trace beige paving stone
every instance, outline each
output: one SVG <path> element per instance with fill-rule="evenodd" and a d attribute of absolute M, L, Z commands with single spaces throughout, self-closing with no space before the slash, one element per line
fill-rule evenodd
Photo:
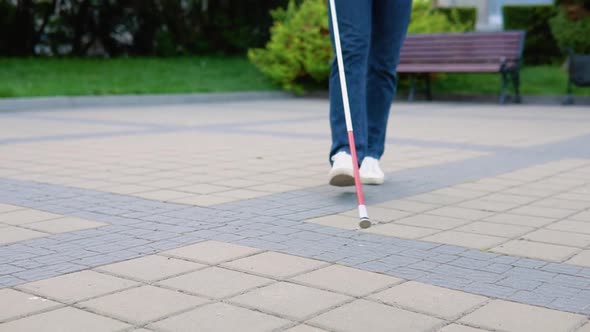
<path fill-rule="evenodd" d="M 133 195 L 150 200 L 165 201 L 182 198 L 185 197 L 190 196 L 190 193 L 172 190 L 163 189 L 161 190 L 156 190 L 139 193 Z"/>
<path fill-rule="evenodd" d="M 396 223 L 401 224 L 417 227 L 424 227 L 442 230 L 446 230 L 454 228 L 465 224 L 469 222 L 468 220 L 434 215 L 424 214 L 420 214 L 398 220 Z"/>
<path fill-rule="evenodd" d="M 328 264 L 326 263 L 315 260 L 273 252 L 267 252 L 226 263 L 223 265 L 231 268 L 275 278 L 285 278 L 308 271 L 316 269 Z"/>
<path fill-rule="evenodd" d="M 359 225 L 359 221 L 358 217 L 353 217 L 345 215 L 338 214 L 336 215 L 330 215 L 322 217 L 310 219 L 306 220 L 306 222 L 312 223 L 338 228 L 351 230 L 360 229 Z"/>
<path fill-rule="evenodd" d="M 399 210 L 409 212 L 416 212 L 414 213 L 422 212 L 434 209 L 438 207 L 439 205 L 420 202 L 402 199 L 403 200 L 394 200 L 379 204 L 374 206 L 377 207 Z"/>
<path fill-rule="evenodd" d="M 523 185 L 521 186 L 508 189 L 502 192 L 507 194 L 522 195 L 532 196 L 542 198 L 551 196 L 557 193 L 558 191 L 557 189 L 549 188 L 532 187 L 532 186 Z"/>
<path fill-rule="evenodd" d="M 328 331 L 319 328 L 307 325 L 299 325 L 286 330 L 284 331 L 287 332 L 326 332 Z"/>
<path fill-rule="evenodd" d="M 146 186 L 142 185 L 130 184 L 120 184 L 122 185 L 118 185 L 109 187 L 101 188 L 101 191 L 109 192 L 113 193 L 122 194 L 131 194 L 144 192 L 148 191 L 153 190 L 153 188 Z"/>
<path fill-rule="evenodd" d="M 453 319 L 487 301 L 486 297 L 471 294 L 430 285 L 417 282 L 410 281 L 370 296 L 370 298 L 382 301 L 388 304 L 399 306 L 412 310 L 448 319 Z"/>
<path fill-rule="evenodd" d="M 238 307 L 222 303 L 216 303 L 203 306 L 182 314 L 160 321 L 149 326 L 163 331 L 188 332 L 198 331 L 203 332 L 231 331 L 250 332 L 270 332 L 275 330 L 290 323 L 289 321 L 259 312 Z"/>
<path fill-rule="evenodd" d="M 456 205 L 464 208 L 477 209 L 482 211 L 495 212 L 502 212 L 507 211 L 521 205 L 520 203 L 508 202 L 497 201 L 488 199 L 486 195 L 486 197 L 478 199 L 466 201 Z"/>
<path fill-rule="evenodd" d="M 178 312 L 209 302 L 206 299 L 152 286 L 148 285 L 131 289 L 77 304 L 81 309 L 87 309 L 111 317 L 137 324 L 141 324 L 168 316 L 176 312 Z"/>
<path fill-rule="evenodd" d="M 163 279 L 175 275 L 206 267 L 206 265 L 173 258 L 156 255 L 152 255 L 126 261 L 99 267 L 97 270 L 129 278 L 150 282 Z"/>
<path fill-rule="evenodd" d="M 0 289 L 0 299 L 5 305 L 1 305 L 0 316 L 0 321 L 11 319 L 41 311 L 60 306 L 61 304 L 50 300 L 11 289 Z"/>
<path fill-rule="evenodd" d="M 506 237 L 510 238 L 518 236 L 534 230 L 535 229 L 531 227 L 519 226 L 487 222 L 473 222 L 466 225 L 460 227 L 455 230 L 459 231 L 473 233 L 496 236 L 501 237 Z"/>
<path fill-rule="evenodd" d="M 364 300 L 357 300 L 312 319 L 310 322 L 316 325 L 324 327 L 328 329 L 345 332 L 370 331 L 376 332 L 383 331 L 410 331 L 415 332 L 430 331 L 438 325 L 442 325 L 444 321 L 438 319 L 385 305 Z"/>
<path fill-rule="evenodd" d="M 560 332 L 570 331 L 576 326 L 586 319 L 584 316 L 527 305 L 499 300 L 495 300 L 463 318 L 459 321 L 488 329 L 512 332 L 532 331 L 539 332 Z"/>
<path fill-rule="evenodd" d="M 261 288 L 233 298 L 229 301 L 239 304 L 254 308 L 278 315 L 301 320 L 319 312 L 336 306 L 345 302 L 351 298 L 343 295 L 317 289 L 284 282 L 280 282 Z"/>
<path fill-rule="evenodd" d="M 0 215 L 0 223 L 3 223 L 11 225 L 23 225 L 40 221 L 42 221 L 64 217 L 61 215 L 55 214 L 37 210 L 29 209 L 23 209 L 4 213 Z"/>
<path fill-rule="evenodd" d="M 540 206 L 557 208 L 562 209 L 568 209 L 580 211 L 586 209 L 590 207 L 590 202 L 586 201 L 572 200 L 567 200 L 555 198 L 550 198 L 539 201 L 532 204 L 534 206 Z M 572 219 L 576 219 L 573 217 L 572 215 Z"/>
<path fill-rule="evenodd" d="M 401 282 L 402 280 L 397 278 L 338 265 L 333 265 L 293 278 L 292 280 L 305 284 L 312 287 L 316 287 L 336 292 L 358 297 L 362 296 L 388 286 Z"/>
<path fill-rule="evenodd" d="M 535 216 L 540 217 L 561 219 L 573 214 L 573 210 L 544 207 L 538 206 L 529 205 L 522 207 L 509 211 L 514 214 Z"/>
<path fill-rule="evenodd" d="M 218 196 L 229 197 L 239 199 L 248 199 L 260 197 L 265 196 L 270 194 L 267 192 L 258 191 L 246 189 L 233 189 L 231 190 L 218 193 L 217 194 Z"/>
<path fill-rule="evenodd" d="M 206 269 L 182 275 L 159 282 L 158 284 L 180 290 L 213 298 L 221 299 L 229 296 L 233 296 L 251 289 L 272 283 L 272 280 L 240 272 L 233 271 L 216 267 L 212 267 Z"/>
<path fill-rule="evenodd" d="M 187 192 L 197 194 L 208 194 L 221 192 L 231 190 L 231 188 L 224 186 L 214 185 L 203 183 L 196 184 L 187 186 L 182 186 L 175 188 L 176 191 Z"/>
<path fill-rule="evenodd" d="M 557 261 L 561 262 L 579 251 L 579 249 L 570 247 L 521 240 L 513 240 L 491 249 L 492 251 L 509 255 L 540 259 L 544 260 Z"/>
<path fill-rule="evenodd" d="M 119 331 L 130 326 L 122 322 L 105 317 L 86 312 L 75 308 L 67 307 L 9 322 L 4 324 L 0 324 L 0 332 L 39 332 L 37 331 L 50 332 L 81 331 L 88 332 L 100 332 Z"/>
<path fill-rule="evenodd" d="M 506 238 L 487 235 L 468 233 L 456 231 L 446 231 L 437 234 L 422 238 L 422 240 L 453 245 L 462 246 L 470 248 L 483 249 L 487 249 L 506 241 Z"/>
<path fill-rule="evenodd" d="M 72 217 L 65 217 L 63 218 L 54 219 L 46 221 L 32 223 L 25 225 L 29 228 L 40 231 L 54 234 L 59 233 L 69 232 L 86 229 L 96 228 L 101 227 L 107 225 L 104 223 L 98 222 Z"/>
<path fill-rule="evenodd" d="M 590 211 L 585 211 L 574 215 L 569 218 L 576 221 L 579 221 L 590 222 Z M 590 203 L 590 202 L 588 203 L 589 205 Z"/>
<path fill-rule="evenodd" d="M 407 216 L 412 213 L 399 210 L 390 209 L 377 207 L 369 207 L 371 220 L 382 222 L 388 222 L 400 219 Z M 358 210 L 354 209 L 343 214 L 352 217 L 356 217 L 358 220 Z"/>
<path fill-rule="evenodd" d="M 590 250 L 584 250 L 574 256 L 569 260 L 565 263 L 589 267 L 590 267 Z"/>
<path fill-rule="evenodd" d="M 230 202 L 237 200 L 236 198 L 213 195 L 206 194 L 208 195 L 195 195 L 179 198 L 171 199 L 167 202 L 176 203 L 206 207 L 219 204 Z"/>
<path fill-rule="evenodd" d="M 488 221 L 497 223 L 515 225 L 533 227 L 542 227 L 551 223 L 557 219 L 530 216 L 526 216 L 507 213 L 502 213 L 483 219 L 483 221 Z"/>
<path fill-rule="evenodd" d="M 415 201 L 432 204 L 443 205 L 455 204 L 465 200 L 464 198 L 453 196 L 438 194 L 428 193 L 417 195 L 406 198 L 409 200 Z"/>
<path fill-rule="evenodd" d="M 477 328 L 475 328 L 463 325 L 455 324 L 451 324 L 444 327 L 440 330 L 437 332 L 485 332 L 490 330 L 485 330 Z"/>
<path fill-rule="evenodd" d="M 569 192 L 565 192 L 567 193 L 562 193 L 554 196 L 554 198 L 561 199 L 570 200 L 574 200 L 585 201 L 590 202 L 590 195 L 589 195 L 585 193 Z"/>
<path fill-rule="evenodd" d="M 501 193 L 494 193 L 489 195 L 484 198 L 486 200 L 499 202 L 510 203 L 521 205 L 525 205 L 538 200 L 538 197 L 529 196 L 521 195 L 517 195 Z"/>
<path fill-rule="evenodd" d="M 453 187 L 449 187 L 433 191 L 430 193 L 459 197 L 466 199 L 480 197 L 488 194 L 488 190 L 484 189 L 477 189 L 480 188 L 484 188 L 484 186 L 472 185 L 468 185 L 462 184 L 464 185 L 458 185 Z"/>
<path fill-rule="evenodd" d="M 273 183 L 271 184 L 267 184 L 259 185 L 248 187 L 248 189 L 256 191 L 259 191 L 273 193 L 277 193 L 291 191 L 296 190 L 300 188 L 300 186 L 286 184 L 278 183 Z"/>
<path fill-rule="evenodd" d="M 248 256 L 260 252 L 259 249 L 252 248 L 238 245 L 215 241 L 207 241 L 192 245 L 164 252 L 163 254 L 202 262 L 209 264 L 217 264 L 222 262 Z"/>
<path fill-rule="evenodd" d="M 178 188 L 179 187 L 188 185 L 185 179 L 162 178 L 160 179 L 154 180 L 147 182 L 143 183 L 144 185 L 152 187 L 152 188 L 171 189 L 178 191 L 185 191 Z M 181 176 L 181 173 L 177 174 Z"/>
<path fill-rule="evenodd" d="M 590 323 L 588 323 L 584 325 L 583 326 L 576 330 L 576 332 L 590 332 Z"/>
<path fill-rule="evenodd" d="M 504 180 L 496 178 L 487 178 L 469 183 L 465 183 L 455 187 L 482 191 L 493 192 L 499 191 L 515 186 L 519 184 L 519 182 Z"/>
<path fill-rule="evenodd" d="M 0 203 L 0 213 L 4 213 L 12 211 L 24 209 L 24 208 L 19 206 L 7 204 Z"/>
<path fill-rule="evenodd" d="M 444 216 L 454 218 L 470 220 L 478 220 L 492 215 L 493 213 L 475 209 L 471 209 L 458 207 L 454 206 L 448 206 L 426 212 L 429 214 L 440 216 Z"/>
<path fill-rule="evenodd" d="M 44 280 L 33 282 L 18 286 L 20 289 L 65 302 L 71 302 L 78 301 L 128 288 L 138 284 L 132 281 L 111 276 L 88 270 L 79 272 L 64 275 Z"/>
<path fill-rule="evenodd" d="M 583 222 L 570 220 L 562 220 L 547 226 L 546 228 L 556 230 L 578 233 L 590 234 L 590 223 Z"/>
<path fill-rule="evenodd" d="M 542 242 L 562 245 L 569 246 L 582 247 L 586 247 L 590 245 L 590 234 L 581 234 L 577 233 L 560 231 L 544 229 L 541 229 L 534 232 L 522 236 L 522 239 L 538 242 Z"/>
<path fill-rule="evenodd" d="M 0 233 L 0 245 L 3 245 L 17 242 L 32 239 L 42 237 L 50 235 L 45 233 L 30 230 L 18 227 L 8 226 L 4 226 L 6 227 L 2 227 L 2 231 Z"/>
<path fill-rule="evenodd" d="M 363 230 L 363 232 L 382 235 L 404 238 L 410 239 L 414 239 L 419 238 L 430 235 L 440 232 L 440 230 L 429 228 L 416 227 L 404 225 L 393 223 L 377 225 L 367 229 Z"/>

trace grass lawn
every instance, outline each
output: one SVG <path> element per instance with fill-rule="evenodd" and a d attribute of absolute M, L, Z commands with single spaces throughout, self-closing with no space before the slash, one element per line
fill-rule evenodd
<path fill-rule="evenodd" d="M 277 90 L 275 86 L 261 74 L 244 58 L 212 57 L 184 57 L 180 58 L 128 58 L 106 59 L 20 59 L 0 58 L 0 97 L 56 96 L 105 95 L 128 94 L 159 94 L 205 92 L 255 91 L 266 90 Z"/>
<path fill-rule="evenodd" d="M 501 74 L 446 74 L 434 81 L 432 86 L 434 96 L 447 93 L 452 94 L 499 94 L 501 86 Z M 524 95 L 564 95 L 566 90 L 567 76 L 560 66 L 538 66 L 530 67 L 524 66 L 521 72 L 521 93 Z M 580 88 L 574 87 L 573 91 L 575 95 L 581 95 L 590 96 L 590 88 Z"/>
<path fill-rule="evenodd" d="M 64 96 L 133 94 L 155 94 L 276 90 L 279 89 L 260 73 L 243 57 L 181 57 L 179 58 L 129 58 L 107 59 L 42 59 L 38 58 L 22 59 L 0 58 L 0 97 Z M 444 94 L 499 94 L 500 74 L 445 74 L 433 81 L 433 96 Z M 564 95 L 567 76 L 559 66 L 544 66 L 526 67 L 522 71 L 521 86 L 523 95 Z M 574 88 L 574 94 L 590 96 L 590 89 Z M 408 87 L 401 86 L 399 91 L 406 92 Z"/>

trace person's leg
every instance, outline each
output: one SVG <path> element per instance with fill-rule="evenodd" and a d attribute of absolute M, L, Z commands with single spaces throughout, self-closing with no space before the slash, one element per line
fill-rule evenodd
<path fill-rule="evenodd" d="M 373 0 L 372 12 L 373 14 L 371 40 L 371 45 L 368 62 L 367 93 L 366 97 L 368 128 L 368 143 L 366 156 L 380 159 L 384 151 L 387 124 L 391 105 L 396 91 L 397 83 L 396 69 L 399 58 L 399 53 L 405 37 L 410 19 L 412 0 Z"/>
<path fill-rule="evenodd" d="M 370 42 L 371 18 L 371 4 L 374 0 L 335 0 L 344 66 L 347 84 L 357 152 L 359 161 L 364 157 L 367 147 L 366 89 L 367 62 Z M 341 91 L 340 80 L 336 58 L 333 59 L 329 83 L 330 97 L 330 121 L 332 136 L 332 145 L 330 153 L 330 157 L 341 151 L 350 153 Z M 333 46 L 334 42 L 332 27 L 332 20 L 330 15 L 330 32 Z"/>

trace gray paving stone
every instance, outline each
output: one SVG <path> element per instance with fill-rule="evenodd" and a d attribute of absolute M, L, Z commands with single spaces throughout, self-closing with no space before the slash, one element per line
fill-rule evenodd
<path fill-rule="evenodd" d="M 17 278 L 11 275 L 6 275 L 4 276 L 0 276 L 0 288 L 11 287 L 17 285 L 18 285 L 24 282 L 24 280 L 22 279 Z"/>
<path fill-rule="evenodd" d="M 432 256 L 431 256 L 427 258 L 427 260 L 432 261 L 443 264 L 444 263 L 448 263 L 453 261 L 459 258 L 459 256 L 444 254 L 440 254 Z"/>
<path fill-rule="evenodd" d="M 482 295 L 491 297 L 495 297 L 506 298 L 512 296 L 517 290 L 513 288 L 506 287 L 493 284 L 483 283 L 479 282 L 475 282 L 464 288 L 463 290 L 468 292 Z"/>
<path fill-rule="evenodd" d="M 409 265 L 408 268 L 424 271 L 431 271 L 436 269 L 440 264 L 427 261 L 420 261 L 420 262 L 413 264 Z"/>
<path fill-rule="evenodd" d="M 417 279 L 415 280 L 417 281 L 438 286 L 443 287 L 454 289 L 462 289 L 474 281 L 464 278 L 460 277 L 449 277 L 451 276 L 435 273 L 431 273 Z"/>
<path fill-rule="evenodd" d="M 450 245 L 440 245 L 430 250 L 437 253 L 453 255 L 458 255 L 467 251 L 468 251 L 468 249 L 461 247 L 454 246 Z"/>
<path fill-rule="evenodd" d="M 556 263 L 549 263 L 541 268 L 541 270 L 551 272 L 561 273 L 566 274 L 573 275 L 577 275 L 582 269 L 581 267 L 573 265 L 560 264 Z"/>
<path fill-rule="evenodd" d="M 587 308 L 590 307 L 590 300 L 583 298 L 558 298 L 550 303 L 549 307 L 559 310 L 563 311 L 567 311 L 577 313 L 587 312 Z"/>
<path fill-rule="evenodd" d="M 542 285 L 543 285 L 543 283 L 538 281 L 532 281 L 527 279 L 523 279 L 515 277 L 508 277 L 496 283 L 497 285 L 512 288 L 519 290 L 533 290 L 537 288 Z"/>
<path fill-rule="evenodd" d="M 529 268 L 534 268 L 532 269 L 540 268 L 548 264 L 548 262 L 537 260 L 525 258 L 521 258 L 521 259 L 511 263 L 511 265 L 520 267 Z"/>
<path fill-rule="evenodd" d="M 512 276 L 537 281 L 550 282 L 558 275 L 555 273 L 548 272 L 537 270 L 524 268 L 516 267 L 505 273 L 506 276 Z"/>
<path fill-rule="evenodd" d="M 543 284 L 534 290 L 535 293 L 538 294 L 549 297 L 562 297 L 566 298 L 573 297 L 581 292 L 581 289 L 564 286 L 559 285 L 547 284 Z"/>
<path fill-rule="evenodd" d="M 583 289 L 588 288 L 590 285 L 590 280 L 586 278 L 574 276 L 559 274 L 552 280 L 555 282 L 560 285 L 564 285 Z"/>
<path fill-rule="evenodd" d="M 461 257 L 449 263 L 450 265 L 468 268 L 483 269 L 492 264 L 488 261 L 482 261 L 480 260 L 463 257 Z"/>
<path fill-rule="evenodd" d="M 480 270 L 495 273 L 500 273 L 498 274 L 504 273 L 512 269 L 511 265 L 496 263 L 488 265 L 487 265 L 481 268 L 477 268 Z"/>
<path fill-rule="evenodd" d="M 541 306 L 548 306 L 552 302 L 556 300 L 556 298 L 551 296 L 542 295 L 534 292 L 529 291 L 521 290 L 510 296 L 509 299 L 518 302 L 524 303 Z"/>
<path fill-rule="evenodd" d="M 33 281 L 37 280 L 50 278 L 61 274 L 60 272 L 56 272 L 53 268 L 45 267 L 41 267 L 22 271 L 12 274 L 12 276 L 16 277 L 23 280 L 29 281 Z"/>

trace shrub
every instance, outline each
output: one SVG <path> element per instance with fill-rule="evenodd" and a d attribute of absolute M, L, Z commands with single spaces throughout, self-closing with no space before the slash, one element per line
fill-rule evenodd
<path fill-rule="evenodd" d="M 550 20 L 550 24 L 553 35 L 557 41 L 560 48 L 564 51 L 570 49 L 577 53 L 590 53 L 590 39 L 588 36 L 590 29 L 590 14 L 582 17 L 578 17 L 577 20 L 572 20 L 570 16 L 564 8 L 559 8 L 557 15 Z"/>
<path fill-rule="evenodd" d="M 411 21 L 408 30 L 409 33 L 426 33 L 449 32 L 465 32 L 473 29 L 474 21 L 472 22 L 462 20 L 457 9 L 446 9 L 443 11 L 432 6 L 432 0 L 415 0 L 413 4 Z"/>
<path fill-rule="evenodd" d="M 286 9 L 279 9 L 272 12 L 275 22 L 271 30 L 271 38 L 264 49 L 253 49 L 249 51 L 248 56 L 251 62 L 261 71 L 286 90 L 302 93 L 310 83 L 320 84 L 326 81 L 329 76 L 332 51 L 330 42 L 327 15 L 327 7 L 324 0 L 306 0 L 298 7 L 292 0 Z"/>

